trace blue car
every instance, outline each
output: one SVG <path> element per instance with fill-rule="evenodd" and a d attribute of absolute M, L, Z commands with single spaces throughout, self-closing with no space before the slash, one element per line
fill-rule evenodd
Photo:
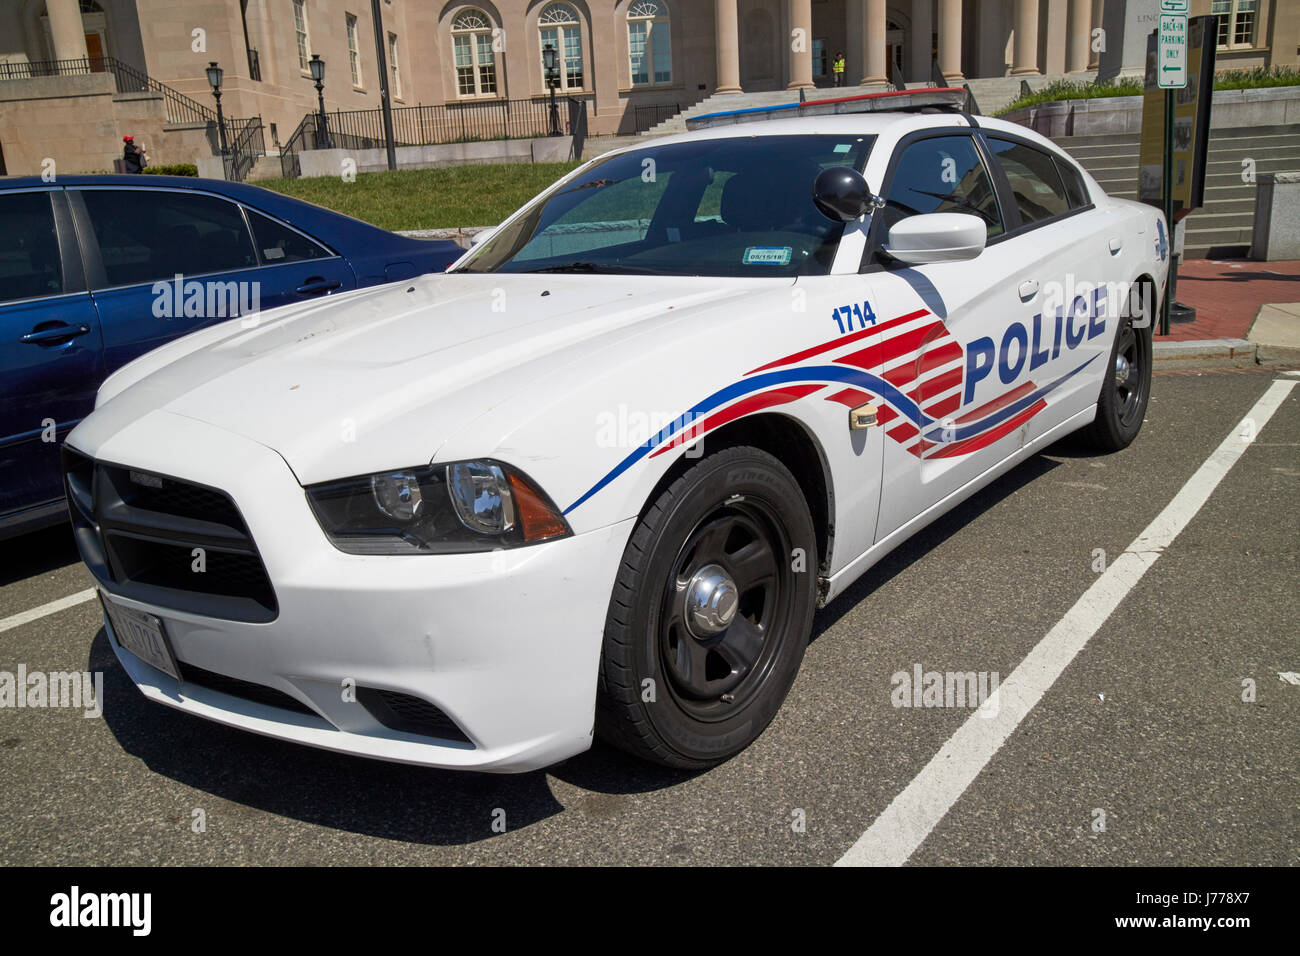
<path fill-rule="evenodd" d="M 38 178 L 0 179 L 0 539 L 63 520 L 66 513 L 59 458 L 61 439 L 91 410 L 98 386 L 114 370 L 168 341 L 229 318 L 310 298 L 443 270 L 464 251 L 454 243 L 408 239 L 334 212 L 253 186 L 214 180 L 157 176 L 83 176 L 45 182 Z"/>

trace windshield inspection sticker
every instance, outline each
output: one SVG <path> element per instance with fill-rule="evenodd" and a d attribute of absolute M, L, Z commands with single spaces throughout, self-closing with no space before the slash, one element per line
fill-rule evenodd
<path fill-rule="evenodd" d="M 758 264 L 775 265 L 788 265 L 792 255 L 792 247 L 747 247 L 743 255 L 742 263 L 748 265 Z"/>

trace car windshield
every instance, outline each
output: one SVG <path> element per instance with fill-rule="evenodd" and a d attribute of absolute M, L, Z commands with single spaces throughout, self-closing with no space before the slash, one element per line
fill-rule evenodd
<path fill-rule="evenodd" d="M 842 165 L 861 171 L 875 137 L 852 135 L 735 136 L 652 147 L 616 155 L 587 169 L 538 200 L 482 244 L 458 271 L 519 273 L 540 272 L 723 276 L 786 276 L 828 274 L 845 225 L 822 214 L 813 202 L 813 182 L 823 169 Z"/>

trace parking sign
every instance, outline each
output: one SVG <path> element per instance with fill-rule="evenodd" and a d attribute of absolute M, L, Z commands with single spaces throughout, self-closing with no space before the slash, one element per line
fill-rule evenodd
<path fill-rule="evenodd" d="M 1176 14 L 1162 13 L 1160 19 L 1157 60 L 1158 86 L 1164 89 L 1181 89 L 1187 85 L 1187 14 Z M 1164 0 L 1164 2 L 1178 2 L 1178 0 Z"/>

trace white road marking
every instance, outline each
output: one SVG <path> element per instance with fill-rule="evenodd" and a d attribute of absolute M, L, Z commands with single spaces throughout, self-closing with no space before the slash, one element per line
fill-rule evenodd
<path fill-rule="evenodd" d="M 976 710 L 838 862 L 836 866 L 900 866 L 907 861 L 1079 652 L 1174 539 L 1186 527 L 1249 445 L 1242 432 L 1258 434 L 1298 382 L 1294 380 L 1275 380 L 1260 399 L 1161 512 L 1097 580 L 980 707 Z"/>
<path fill-rule="evenodd" d="M 96 595 L 96 589 L 92 588 L 56 600 L 40 606 L 0 620 L 0 632 L 15 628 L 41 618 L 94 599 Z"/>

